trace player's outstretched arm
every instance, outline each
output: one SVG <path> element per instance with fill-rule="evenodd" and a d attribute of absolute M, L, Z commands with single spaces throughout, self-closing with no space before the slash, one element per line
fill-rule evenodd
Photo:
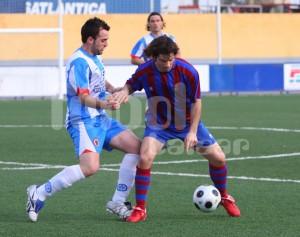
<path fill-rule="evenodd" d="M 115 110 L 120 108 L 120 102 L 119 102 L 112 97 L 114 96 L 108 96 L 106 100 L 100 100 L 95 98 L 91 96 L 87 93 L 83 93 L 78 95 L 81 103 L 88 107 L 98 109 L 106 109 Z"/>
<path fill-rule="evenodd" d="M 197 134 L 198 126 L 199 123 L 201 118 L 201 112 L 202 106 L 201 99 L 197 99 L 192 105 L 191 112 L 191 118 L 189 130 L 186 137 L 184 141 L 184 146 L 186 150 L 187 150 L 194 147 L 197 143 L 198 142 L 196 134 Z"/>
<path fill-rule="evenodd" d="M 131 63 L 134 65 L 140 65 L 144 63 L 145 62 L 142 58 L 134 57 L 132 58 L 131 59 Z"/>
<path fill-rule="evenodd" d="M 113 94 L 113 98 L 120 103 L 126 103 L 128 101 L 129 97 L 129 95 L 133 93 L 133 91 L 131 87 L 132 86 L 127 85 L 123 85 L 125 86 L 121 89 L 123 90 L 118 91 Z"/>
<path fill-rule="evenodd" d="M 115 87 L 106 80 L 105 84 L 106 82 L 106 91 L 112 94 L 118 91 L 120 91 L 124 88 L 122 87 Z"/>

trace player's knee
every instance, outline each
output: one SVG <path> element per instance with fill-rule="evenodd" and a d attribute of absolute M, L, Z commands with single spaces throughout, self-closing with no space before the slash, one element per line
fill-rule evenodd
<path fill-rule="evenodd" d="M 212 150 L 212 156 L 215 162 L 218 163 L 220 164 L 218 165 L 221 165 L 225 163 L 226 158 L 225 154 L 221 148 L 219 147 L 221 146 L 214 146 Z"/>
<path fill-rule="evenodd" d="M 212 146 L 214 147 L 206 148 L 202 148 L 198 150 L 199 153 L 208 160 L 212 163 L 219 166 L 225 164 L 226 160 L 226 157 L 224 153 L 220 147 L 218 146 Z"/>
<path fill-rule="evenodd" d="M 220 151 L 222 152 L 219 151 L 219 153 L 218 151 L 214 157 L 214 160 L 216 164 L 221 165 L 225 164 L 226 160 L 226 156 L 225 156 L 224 152 Z"/>
<path fill-rule="evenodd" d="M 87 173 L 86 177 L 91 176 L 97 173 L 99 169 L 99 167 L 97 168 L 98 167 L 94 167 L 90 168 L 87 172 Z"/>
<path fill-rule="evenodd" d="M 99 163 L 98 165 L 92 165 L 94 166 L 90 167 L 89 171 L 91 176 L 92 175 L 93 175 L 97 173 L 100 167 Z"/>
<path fill-rule="evenodd" d="M 142 168 L 146 169 L 151 168 L 154 158 L 155 157 L 150 156 L 146 154 L 141 154 L 140 157 L 139 163 L 141 168 Z"/>
<path fill-rule="evenodd" d="M 82 171 L 85 177 L 88 177 L 93 175 L 97 173 L 99 169 L 100 165 L 95 163 L 93 164 L 86 164 L 83 166 L 81 166 Z"/>

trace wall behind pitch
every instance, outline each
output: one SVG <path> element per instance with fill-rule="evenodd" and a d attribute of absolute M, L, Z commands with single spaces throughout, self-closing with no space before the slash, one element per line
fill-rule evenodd
<path fill-rule="evenodd" d="M 222 14 L 221 20 L 222 32 L 222 57 L 225 59 L 231 59 L 248 58 L 252 59 L 261 58 L 300 58 L 300 46 L 299 42 L 300 34 L 300 14 Z M 217 43 L 216 14 L 170 14 L 164 16 L 167 25 L 165 32 L 173 34 L 177 40 L 184 58 L 195 59 L 213 59 L 217 58 Z M 58 55 L 58 39 L 57 35 L 49 34 L 29 34 L 25 35 L 15 34 L 0 34 L 0 60 L 16 60 L 57 59 Z M 104 54 L 104 59 L 127 59 L 129 64 L 129 57 L 131 49 L 137 40 L 147 33 L 145 29 L 146 21 L 148 14 L 111 14 L 99 16 L 107 21 L 111 27 L 110 35 L 109 46 Z M 12 14 L 0 14 L 0 28 L 49 28 L 58 26 L 58 20 L 56 15 L 34 15 Z M 92 16 L 88 15 L 66 15 L 63 17 L 64 39 L 64 56 L 66 60 L 81 44 L 80 37 L 80 29 L 83 23 Z"/>

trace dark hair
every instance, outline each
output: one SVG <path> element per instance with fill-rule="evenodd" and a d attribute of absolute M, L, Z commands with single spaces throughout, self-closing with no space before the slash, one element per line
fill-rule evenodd
<path fill-rule="evenodd" d="M 91 36 L 94 39 L 96 39 L 97 35 L 98 35 L 100 30 L 103 29 L 107 30 L 108 31 L 110 30 L 110 26 L 104 21 L 96 17 L 95 17 L 86 21 L 84 25 L 82 26 L 81 31 L 81 37 L 82 43 L 86 43 L 87 39 Z"/>
<path fill-rule="evenodd" d="M 150 23 L 150 18 L 153 16 L 158 15 L 161 19 L 161 20 L 163 23 L 163 27 L 165 27 L 165 23 L 163 18 L 161 14 L 157 12 L 151 12 L 148 17 L 147 19 L 146 30 L 149 31 L 150 31 L 150 27 L 148 25 L 149 21 Z"/>
<path fill-rule="evenodd" d="M 166 35 L 164 35 L 154 39 L 146 48 L 144 51 L 145 55 L 154 59 L 155 59 L 161 54 L 166 55 L 170 55 L 172 52 L 175 56 L 178 53 L 179 49 L 176 43 L 170 38 Z"/>

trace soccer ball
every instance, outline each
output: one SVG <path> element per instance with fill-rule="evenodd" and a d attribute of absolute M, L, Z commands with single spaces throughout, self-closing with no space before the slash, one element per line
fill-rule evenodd
<path fill-rule="evenodd" d="M 218 190 L 218 189 L 211 185 L 209 185 L 205 184 L 207 185 L 202 185 L 197 188 L 194 192 L 193 197 L 193 201 L 196 208 L 204 212 L 211 212 L 216 210 L 221 200 L 221 196 Z"/>

